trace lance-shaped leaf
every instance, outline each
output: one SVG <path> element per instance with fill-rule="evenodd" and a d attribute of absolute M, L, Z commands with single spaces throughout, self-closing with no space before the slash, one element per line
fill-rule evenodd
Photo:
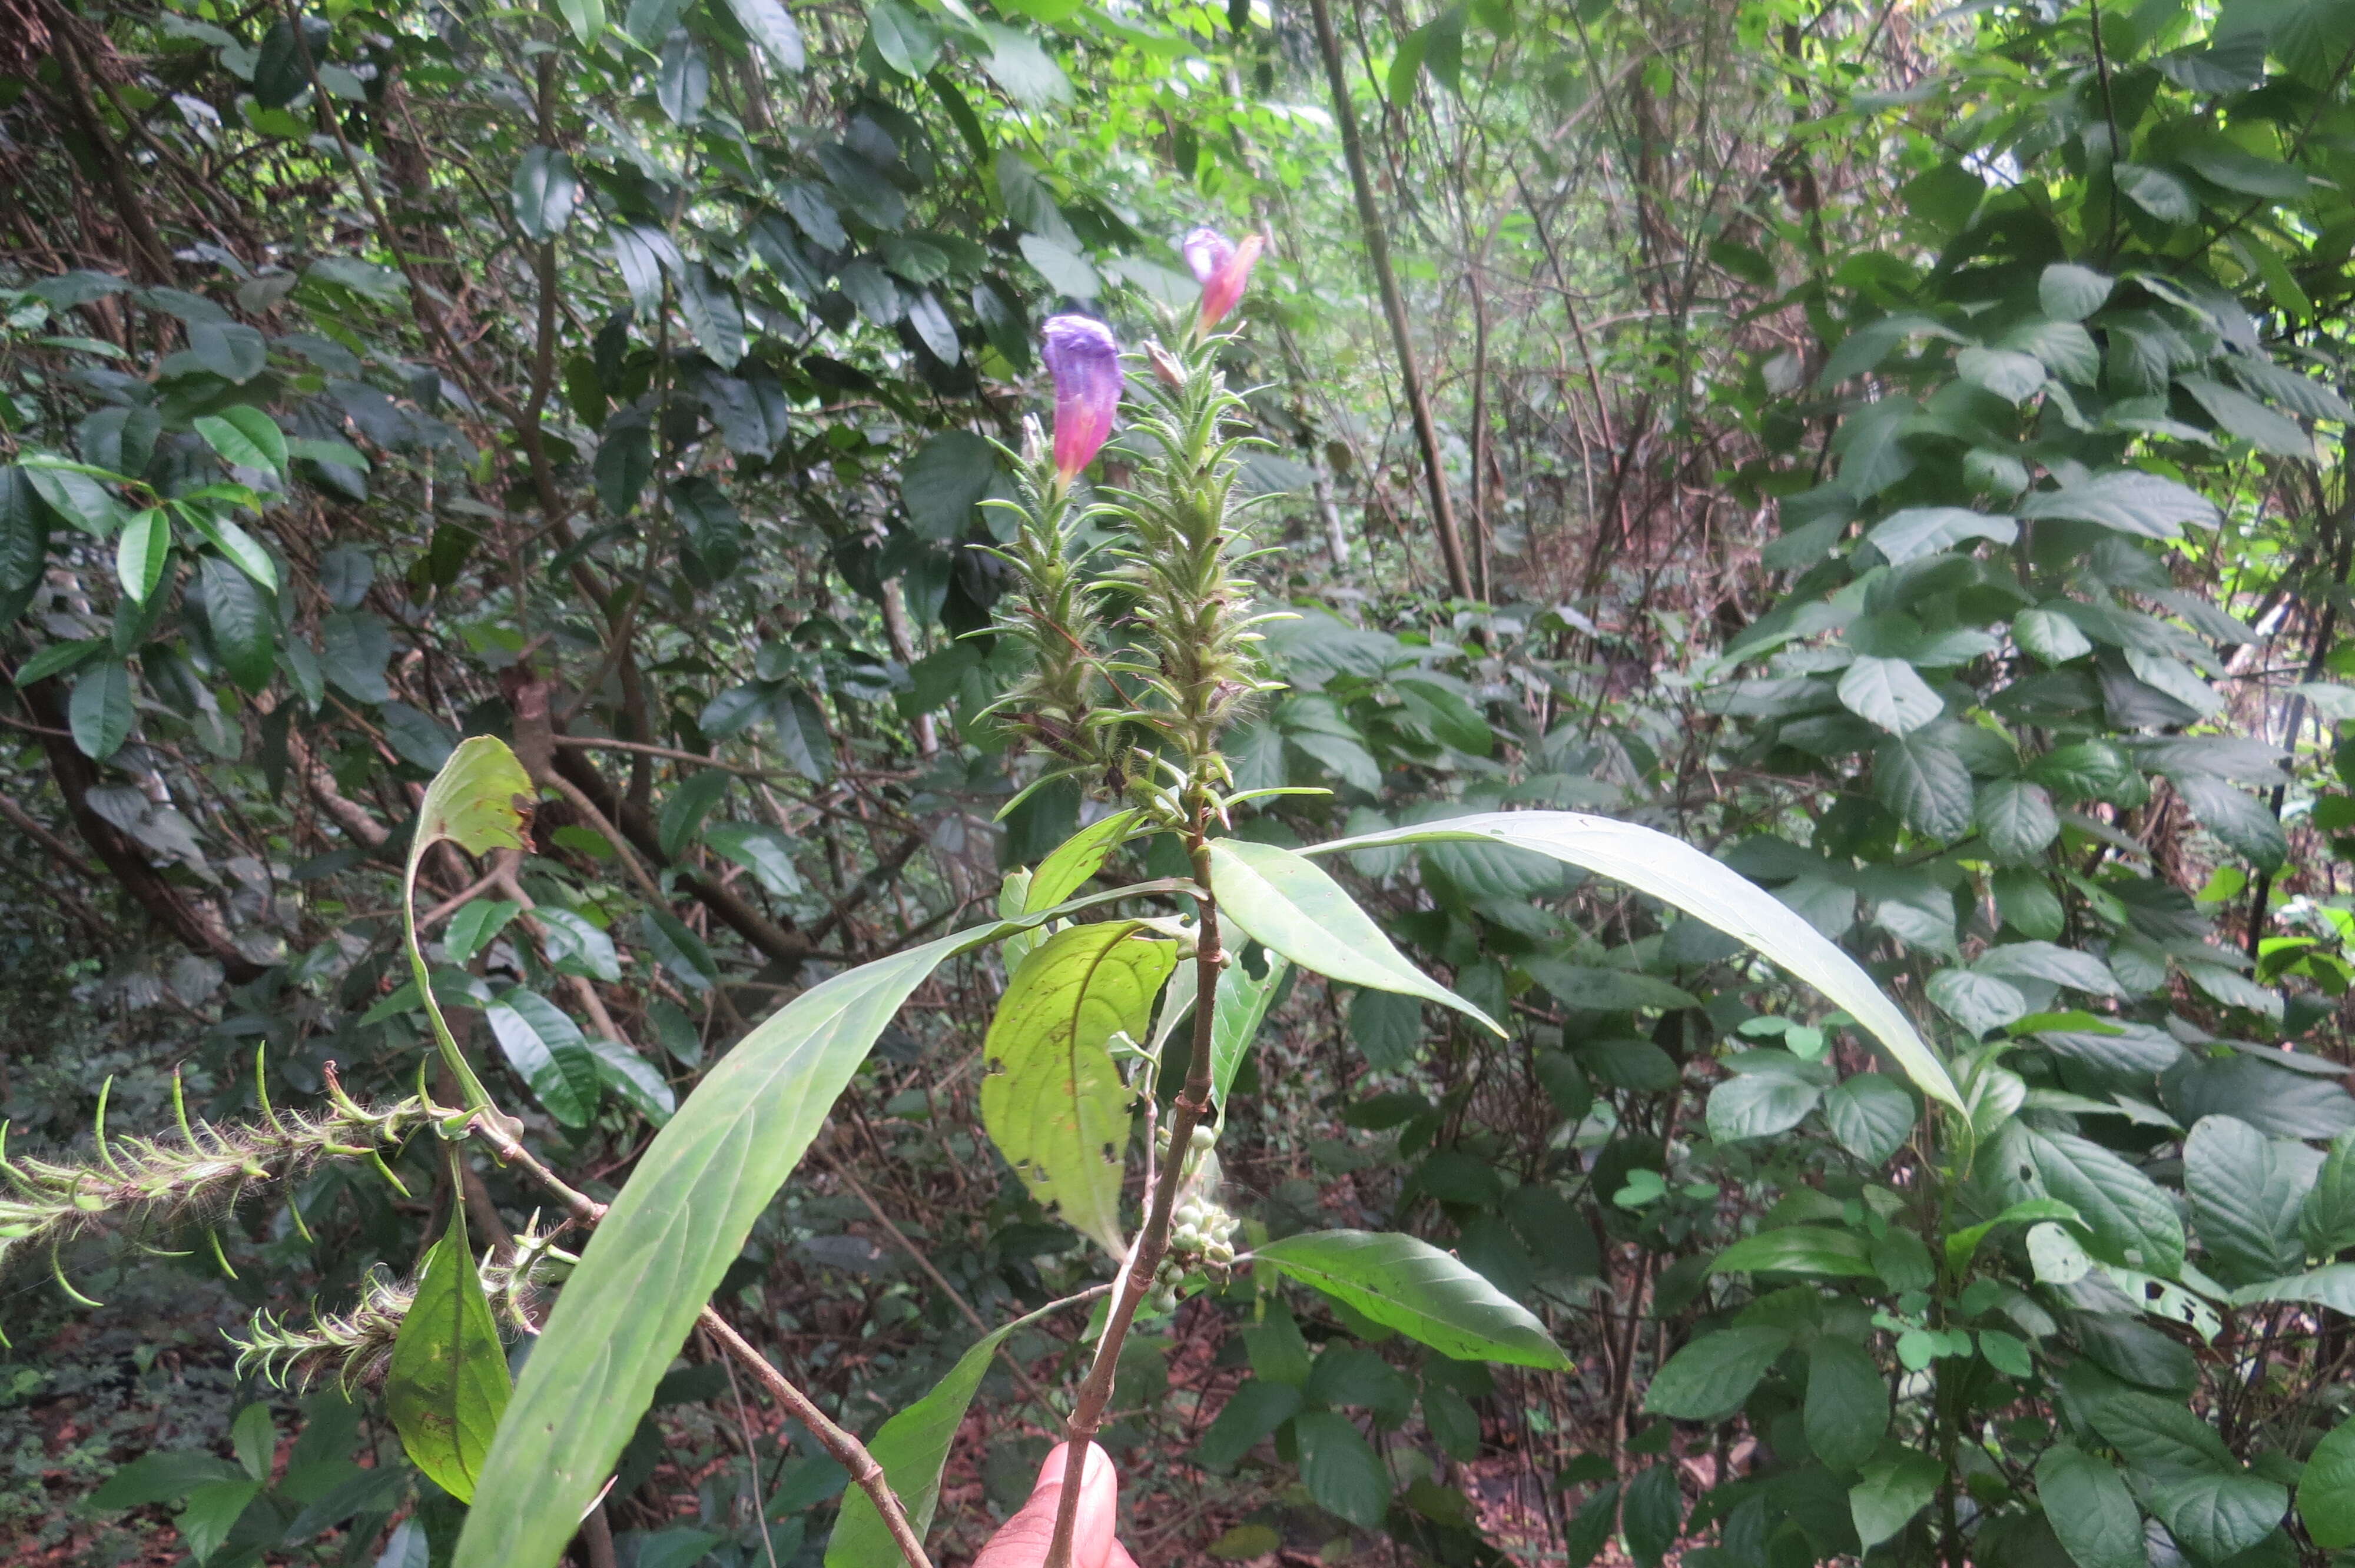
<path fill-rule="evenodd" d="M 1804 922 L 1793 919 L 1787 906 L 1742 876 L 1679 840 L 1642 826 L 1579 813 L 1533 811 L 1477 814 L 1327 842 L 1302 853 L 1317 855 L 1405 843 L 1456 840 L 1494 842 L 1545 853 L 1663 900 L 1744 942 L 1819 991 L 1876 1037 L 1923 1093 L 1958 1110 L 1962 1101 L 1942 1063 L 1920 1039 L 1904 1015 L 1853 959 Z"/>
<path fill-rule="evenodd" d="M 1011 1335 L 1062 1309 L 1069 1302 L 1056 1302 L 994 1330 L 975 1343 L 922 1400 L 889 1418 L 868 1444 L 868 1452 L 881 1467 L 919 1540 L 926 1534 L 937 1507 L 942 1472 L 952 1443 L 995 1352 Z M 901 1555 L 866 1491 L 854 1488 L 847 1496 L 825 1556 L 826 1568 L 857 1568 L 900 1563 Z"/>
<path fill-rule="evenodd" d="M 1306 969 L 1346 982 L 1438 1001 L 1478 1020 L 1501 1037 L 1506 1032 L 1481 1010 L 1424 974 L 1408 960 L 1337 883 L 1301 854 L 1275 846 L 1234 840 L 1212 840 L 1209 845 L 1213 885 L 1220 914 L 1263 945 Z"/>
<path fill-rule="evenodd" d="M 1548 1370 L 1568 1370 L 1572 1363 L 1536 1319 L 1455 1256 L 1405 1234 L 1341 1230 L 1306 1233 L 1261 1246 L 1252 1255 L 1256 1262 L 1333 1297 L 1369 1319 L 1457 1359 L 1497 1361 Z"/>
<path fill-rule="evenodd" d="M 1060 916 L 1113 900 L 1182 891 L 1191 884 L 1170 880 L 1116 889 L 1057 907 L 965 930 L 835 976 L 798 996 L 754 1029 L 709 1072 L 651 1144 L 587 1245 L 550 1314 L 478 1480 L 477 1495 L 453 1559 L 454 1568 L 553 1568 L 608 1475 L 698 1315 L 821 1125 L 835 1099 L 909 994 L 947 959 Z"/>
<path fill-rule="evenodd" d="M 506 1361 L 467 1236 L 463 1205 L 453 1205 L 450 1225 L 429 1255 L 419 1287 L 395 1340 L 386 1383 L 386 1406 L 410 1459 L 459 1501 L 471 1501 L 496 1427 L 509 1400 L 511 1387 Z"/>
<path fill-rule="evenodd" d="M 1212 1034 L 1212 1102 L 1223 1112 L 1230 1089 L 1275 996 L 1292 965 L 1279 954 L 1269 953 L 1263 974 L 1252 977 L 1240 961 L 1231 963 L 1219 974 Z"/>
<path fill-rule="evenodd" d="M 1007 988 L 985 1041 L 986 1073 L 979 1094 L 984 1122 L 994 1142 L 1039 1201 L 1058 1206 L 1065 1221 L 1119 1255 L 1126 1249 L 1118 1210 L 1123 1165 L 1129 1133 L 1128 1092 L 1106 1048 L 1114 1033 L 1143 1041 L 1150 1027 L 1152 1002 L 1175 963 L 1175 943 L 1140 938 L 1138 922 L 1116 921 L 1074 927 L 1056 934 L 1024 959 Z"/>
<path fill-rule="evenodd" d="M 526 849 L 525 833 L 537 800 L 537 789 L 508 746 L 493 736 L 474 736 L 461 742 L 427 789 L 420 809 L 404 872 L 402 901 L 406 942 L 413 976 L 427 1009 L 442 1054 L 460 1085 L 469 1110 L 488 1107 L 493 1102 L 457 1046 L 432 992 L 413 916 L 417 867 L 432 845 L 446 841 L 478 857 L 496 849 Z"/>

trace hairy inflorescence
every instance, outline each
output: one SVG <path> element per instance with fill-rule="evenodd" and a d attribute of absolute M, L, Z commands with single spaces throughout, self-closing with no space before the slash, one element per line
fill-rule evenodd
<path fill-rule="evenodd" d="M 7 1155 L 0 1130 L 0 1271 L 41 1250 L 51 1256 L 66 1243 L 124 1229 L 158 1231 L 216 1220 L 254 1186 L 293 1180 L 325 1159 L 361 1159 L 381 1164 L 381 1150 L 429 1118 L 430 1107 L 415 1097 L 376 1109 L 359 1105 L 331 1082 L 329 1107 L 322 1113 L 280 1113 L 265 1106 L 266 1119 L 260 1124 L 220 1126 L 181 1118 L 177 1139 L 108 1133 L 101 1118 L 87 1157 L 70 1161 Z"/>
<path fill-rule="evenodd" d="M 379 1268 L 367 1276 L 357 1303 L 344 1312 L 316 1313 L 307 1325 L 297 1325 L 266 1310 L 257 1311 L 243 1332 L 228 1336 L 238 1348 L 237 1372 L 300 1393 L 330 1369 L 344 1390 L 380 1382 L 389 1367 L 396 1340 L 419 1288 L 416 1278 L 397 1279 Z M 549 1253 L 539 1238 L 527 1232 L 504 1261 L 485 1260 L 477 1271 L 496 1322 L 506 1336 L 536 1331 L 538 1266 Z"/>

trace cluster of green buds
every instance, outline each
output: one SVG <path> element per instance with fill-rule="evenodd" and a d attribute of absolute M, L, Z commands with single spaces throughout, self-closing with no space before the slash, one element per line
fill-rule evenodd
<path fill-rule="evenodd" d="M 1212 330 L 1239 300 L 1260 247 L 1256 236 L 1237 247 L 1209 229 L 1188 236 L 1184 249 L 1204 288 L 1200 306 L 1172 348 L 1148 342 L 1135 382 L 1123 375 L 1121 348 L 1103 323 L 1081 315 L 1055 316 L 1045 324 L 1043 355 L 1057 389 L 1052 450 L 1033 426 L 1021 458 L 1020 491 L 1018 537 L 1000 553 L 1017 578 L 996 626 L 1030 652 L 1030 673 L 997 705 L 1012 725 L 1058 760 L 1040 780 L 1075 776 L 1145 808 L 1165 825 L 1198 825 L 1238 800 L 1217 739 L 1252 697 L 1274 689 L 1259 659 L 1250 586 L 1231 570 L 1246 556 L 1233 487 L 1239 452 L 1251 444 L 1242 399 L 1228 388 L 1217 360 L 1229 338 Z M 1074 503 L 1074 483 L 1106 440 L 1125 392 L 1135 409 L 1130 444 L 1139 467 L 1131 488 L 1101 487 L 1085 505 Z M 1113 535 L 1101 567 L 1081 557 L 1092 526 Z"/>
<path fill-rule="evenodd" d="M 1241 1222 L 1218 1202 L 1216 1195 L 1223 1176 L 1215 1150 L 1217 1131 L 1207 1124 L 1193 1128 L 1173 1212 L 1169 1251 L 1164 1261 L 1164 1270 L 1181 1269 L 1191 1260 L 1217 1270 L 1231 1266 L 1236 1255 L 1232 1240 Z M 1162 1129 L 1162 1143 L 1166 1157 L 1167 1129 Z"/>

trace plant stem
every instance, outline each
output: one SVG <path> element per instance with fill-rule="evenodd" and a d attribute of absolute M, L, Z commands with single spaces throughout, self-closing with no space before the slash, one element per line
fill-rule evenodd
<path fill-rule="evenodd" d="M 1310 0 L 1314 24 L 1331 92 L 1334 111 L 1350 175 L 1369 265 L 1374 272 L 1399 362 L 1401 378 L 1423 461 L 1434 524 L 1452 595 L 1469 599 L 1475 593 L 1445 482 L 1439 441 L 1412 345 L 1410 321 L 1391 260 L 1386 231 L 1375 201 L 1346 72 L 1327 0 Z"/>
<path fill-rule="evenodd" d="M 931 1568 L 924 1549 L 881 1467 L 860 1441 L 832 1420 L 708 1305 L 701 1311 L 698 1323 L 761 1383 L 787 1413 L 802 1424 L 834 1459 L 844 1467 L 873 1503 L 910 1568 Z M 1076 1487 L 1068 1494 L 1076 1497 Z"/>
<path fill-rule="evenodd" d="M 1205 811 L 1188 835 L 1201 908 L 1197 954 L 1197 994 L 1188 1078 L 1173 1106 L 1168 1157 L 1163 1161 L 1128 1277 L 1112 1300 L 1096 1356 L 1066 1425 L 1066 1478 L 1060 1497 L 1051 1543 L 1043 1568 L 1069 1568 L 1079 1500 L 1086 1471 L 1084 1458 L 1099 1428 L 1113 1391 L 1121 1349 L 1140 1302 L 1148 1291 L 1167 1245 L 1170 1220 L 1185 1170 L 1193 1130 L 1206 1119 L 1210 1105 L 1212 1042 L 1218 980 L 1223 964 L 1216 905 L 1211 893 Z"/>

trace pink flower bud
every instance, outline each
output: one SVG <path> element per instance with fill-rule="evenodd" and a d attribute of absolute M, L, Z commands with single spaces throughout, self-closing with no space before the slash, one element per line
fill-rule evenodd
<path fill-rule="evenodd" d="M 1066 484 L 1085 469 L 1107 439 L 1123 388 L 1118 345 L 1104 324 L 1085 316 L 1068 314 L 1050 318 L 1044 324 L 1043 357 L 1055 385 L 1054 455 L 1058 474 Z"/>
<path fill-rule="evenodd" d="M 1202 289 L 1199 325 L 1206 332 L 1231 312 L 1243 294 L 1251 270 L 1264 244 L 1261 235 L 1249 235 L 1239 246 L 1213 228 L 1202 228 L 1191 231 L 1182 242 L 1181 250 Z"/>

